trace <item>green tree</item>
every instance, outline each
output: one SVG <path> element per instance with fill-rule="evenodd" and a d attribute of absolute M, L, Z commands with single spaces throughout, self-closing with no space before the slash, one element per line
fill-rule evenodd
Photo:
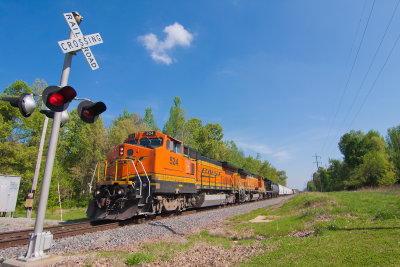
<path fill-rule="evenodd" d="M 388 133 L 386 138 L 388 155 L 389 155 L 389 159 L 394 165 L 394 170 L 396 174 L 397 178 L 397 181 L 400 182 L 400 126 L 399 126 L 388 129 Z"/>
<path fill-rule="evenodd" d="M 307 182 L 307 186 L 306 190 L 311 192 L 316 191 L 318 190 L 316 188 L 313 181 L 312 180 Z"/>
<path fill-rule="evenodd" d="M 4 101 L 0 101 L 0 123 L 1 121 L 0 130 L 0 142 L 10 141 L 14 141 L 18 142 L 25 137 L 23 129 L 24 122 L 30 118 L 24 118 L 20 113 L 18 108 L 12 107 L 9 103 Z M 7 87 L 4 91 L 0 96 L 1 97 L 8 96 L 13 97 L 17 97 L 24 93 L 32 93 L 33 90 L 32 87 L 28 86 L 26 82 L 18 80 Z"/>
<path fill-rule="evenodd" d="M 364 136 L 364 134 L 360 131 L 355 131 L 353 130 L 349 133 L 347 133 L 341 137 L 339 144 L 339 148 L 344 157 L 344 160 L 348 166 L 352 167 L 356 167 L 358 165 L 362 163 L 362 157 L 365 153 L 363 148 L 362 147 L 362 140 Z"/>
<path fill-rule="evenodd" d="M 356 167 L 353 172 L 349 180 L 344 181 L 346 188 L 351 189 L 355 189 L 360 188 L 364 186 L 388 186 L 394 184 L 396 181 L 395 175 L 393 171 L 393 165 L 388 159 L 387 154 L 376 151 L 372 151 L 363 156 L 363 163 Z"/>
<path fill-rule="evenodd" d="M 147 125 L 150 130 L 159 131 L 160 131 L 160 128 L 157 127 L 151 107 L 147 107 L 145 110 L 145 115 L 143 119 L 143 123 Z"/>
<path fill-rule="evenodd" d="M 35 100 L 38 103 L 35 111 L 31 116 L 26 118 L 21 115 L 19 109 L 11 106 L 8 102 L 0 101 L 0 173 L 17 175 L 21 176 L 21 181 L 19 199 L 19 203 L 26 196 L 27 192 L 31 187 L 40 137 L 43 124 L 44 116 L 39 112 L 41 103 L 39 97 Z M 33 87 L 29 86 L 26 82 L 18 80 L 6 88 L 3 92 L 0 97 L 6 96 L 17 97 L 24 93 L 31 93 L 40 94 L 47 85 L 44 80 L 36 79 Z"/>
<path fill-rule="evenodd" d="M 285 186 L 286 186 L 288 177 L 287 176 L 285 171 L 283 170 L 277 172 L 278 178 L 280 182 L 280 184 L 284 185 Z"/>
<path fill-rule="evenodd" d="M 81 194 L 85 192 L 92 177 L 93 172 L 98 161 L 105 160 L 108 151 L 106 133 L 101 115 L 95 123 L 89 124 L 82 121 L 79 117 L 75 109 L 70 114 L 69 122 L 63 128 L 60 134 L 60 139 L 57 154 L 58 161 L 57 164 L 57 173 L 61 175 L 59 180 L 62 185 L 61 189 L 65 197 L 74 194 L 76 198 L 80 198 Z"/>
<path fill-rule="evenodd" d="M 184 127 L 186 122 L 184 109 L 181 106 L 181 100 L 179 97 L 175 97 L 174 100 L 174 104 L 175 105 L 170 108 L 170 116 L 163 129 L 163 133 L 178 139 L 182 140 L 184 136 Z"/>
<path fill-rule="evenodd" d="M 113 121 L 113 125 L 107 129 L 107 151 L 109 151 L 117 145 L 122 143 L 128 136 L 130 134 L 137 132 L 144 131 L 148 130 L 148 126 L 143 123 L 143 119 L 139 114 L 134 113 L 127 116 L 123 115 L 118 119 Z"/>

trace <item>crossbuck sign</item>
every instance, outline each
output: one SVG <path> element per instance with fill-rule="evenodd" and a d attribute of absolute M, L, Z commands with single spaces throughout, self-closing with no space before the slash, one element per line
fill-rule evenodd
<path fill-rule="evenodd" d="M 75 19 L 72 13 L 63 13 L 64 16 L 74 37 L 70 39 L 58 42 L 59 45 L 63 53 L 67 53 L 81 50 L 85 57 L 88 63 L 92 70 L 95 70 L 99 68 L 99 66 L 92 53 L 89 47 L 97 44 L 104 43 L 99 33 L 92 34 L 84 36 L 81 31 L 78 24 Z"/>

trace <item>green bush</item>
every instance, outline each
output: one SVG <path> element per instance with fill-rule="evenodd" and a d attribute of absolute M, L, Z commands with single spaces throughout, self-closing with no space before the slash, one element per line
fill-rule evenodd
<path fill-rule="evenodd" d="M 399 218 L 393 211 L 389 210 L 380 210 L 382 211 L 378 211 L 375 216 L 375 219 L 380 220 L 394 219 Z"/>
<path fill-rule="evenodd" d="M 126 259 L 125 264 L 129 266 L 131 266 L 139 264 L 143 262 L 151 262 L 157 259 L 156 258 L 154 255 L 153 255 L 140 252 L 136 252 L 136 253 L 129 255 Z"/>

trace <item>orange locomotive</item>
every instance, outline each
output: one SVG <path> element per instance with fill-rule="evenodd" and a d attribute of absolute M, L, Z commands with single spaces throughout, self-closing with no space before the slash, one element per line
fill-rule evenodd
<path fill-rule="evenodd" d="M 94 219 L 103 219 L 124 220 L 140 214 L 155 214 L 167 211 L 179 211 L 193 207 L 200 207 L 250 201 L 272 196 L 271 192 L 266 190 L 263 177 L 254 175 L 227 162 L 220 162 L 204 157 L 197 151 L 183 144 L 183 142 L 156 131 L 148 131 L 132 134 L 121 144 L 114 148 L 107 156 L 107 161 L 99 162 L 97 169 L 98 173 L 96 190 L 87 210 L 88 217 Z"/>

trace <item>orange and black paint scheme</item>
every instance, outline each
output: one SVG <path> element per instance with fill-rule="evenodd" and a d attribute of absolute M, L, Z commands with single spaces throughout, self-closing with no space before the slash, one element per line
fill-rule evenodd
<path fill-rule="evenodd" d="M 250 201 L 272 197 L 271 181 L 260 176 L 239 168 L 227 162 L 220 162 L 204 157 L 197 151 L 187 146 L 181 141 L 156 131 L 133 133 L 121 144 L 115 147 L 107 156 L 107 160 L 97 164 L 97 185 L 87 211 L 88 217 L 94 219 L 124 220 L 142 214 L 156 214 L 164 212 L 181 211 L 188 208 L 211 206 Z"/>

